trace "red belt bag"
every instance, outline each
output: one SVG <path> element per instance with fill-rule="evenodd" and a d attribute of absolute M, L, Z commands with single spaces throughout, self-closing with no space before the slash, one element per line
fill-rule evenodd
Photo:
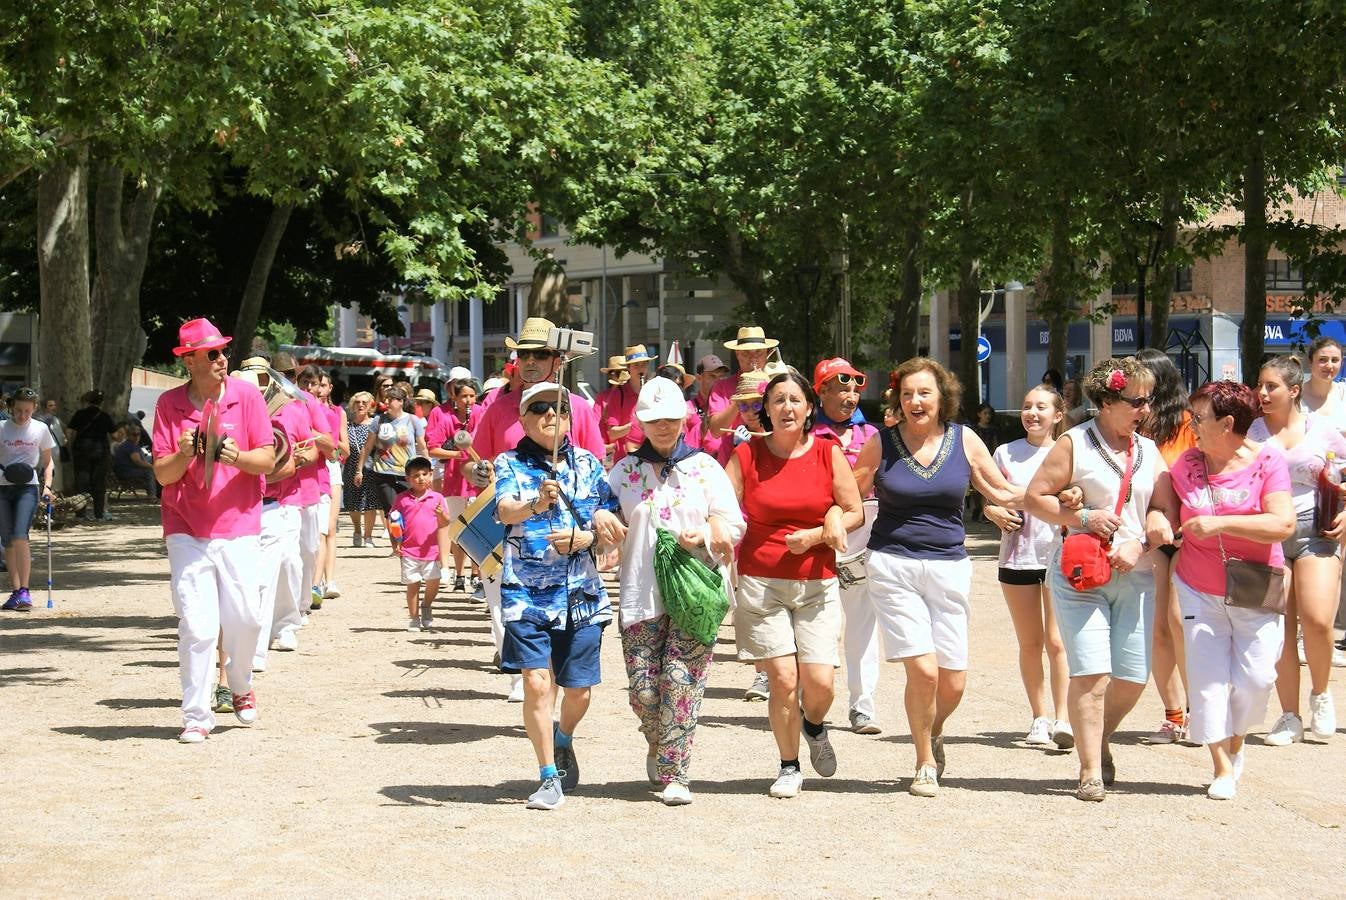
<path fill-rule="evenodd" d="M 1111 580 L 1112 572 L 1108 554 L 1111 543 L 1090 532 L 1081 532 L 1065 536 L 1059 560 L 1062 574 L 1075 591 L 1087 591 L 1103 586 Z M 1128 448 L 1125 471 L 1114 514 L 1120 516 L 1131 483 L 1134 436 Z"/>

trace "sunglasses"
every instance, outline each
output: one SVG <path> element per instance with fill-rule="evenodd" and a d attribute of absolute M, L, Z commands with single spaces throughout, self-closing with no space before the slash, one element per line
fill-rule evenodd
<path fill-rule="evenodd" d="M 554 357 L 554 352 L 549 349 L 534 349 L 530 350 L 520 350 L 516 351 L 518 360 L 533 360 L 538 361 L 549 360 Z"/>
<path fill-rule="evenodd" d="M 568 403 L 558 403 L 546 401 L 535 401 L 527 405 L 525 409 L 527 413 L 540 416 L 544 415 L 548 412 L 556 412 L 558 416 L 567 417 L 570 415 L 570 407 Z"/>
<path fill-rule="evenodd" d="M 1153 396 L 1144 396 L 1132 398 L 1122 396 L 1117 398 L 1122 402 L 1129 404 L 1134 409 L 1139 409 L 1144 406 L 1152 404 Z"/>
<path fill-rule="evenodd" d="M 763 401 L 758 400 L 750 402 L 738 402 L 737 407 L 740 412 L 760 412 L 763 407 Z"/>
<path fill-rule="evenodd" d="M 833 377 L 837 382 L 844 386 L 849 386 L 853 384 L 858 389 L 862 389 L 866 386 L 867 378 L 863 375 L 852 375 L 848 373 L 842 373 Z"/>
<path fill-rule="evenodd" d="M 218 348 L 214 348 L 206 351 L 197 351 L 200 352 L 204 352 L 206 359 L 211 362 L 214 362 L 218 360 L 222 357 L 227 357 L 227 352 Z"/>

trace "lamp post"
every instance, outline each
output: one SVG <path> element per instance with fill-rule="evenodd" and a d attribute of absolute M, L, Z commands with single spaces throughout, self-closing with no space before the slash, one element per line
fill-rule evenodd
<path fill-rule="evenodd" d="M 818 266 L 812 263 L 805 263 L 795 267 L 793 271 L 795 285 L 804 305 L 804 361 L 805 367 L 811 367 L 813 363 L 813 357 L 811 345 L 811 299 L 818 289 L 822 273 Z"/>

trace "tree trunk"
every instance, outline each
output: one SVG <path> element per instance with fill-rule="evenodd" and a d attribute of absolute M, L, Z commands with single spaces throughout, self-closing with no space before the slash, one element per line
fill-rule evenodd
<path fill-rule="evenodd" d="M 1053 217 L 1052 234 L 1044 300 L 1039 307 L 1039 312 L 1048 322 L 1048 367 L 1065 374 L 1069 326 L 1075 315 L 1070 267 L 1072 265 L 1069 226 L 1069 208 L 1067 199 L 1062 198 Z"/>
<path fill-rule="evenodd" d="M 88 150 L 82 145 L 69 157 L 55 161 L 38 179 L 37 245 L 40 283 L 39 380 L 43 395 L 56 398 L 64 415 L 69 416 L 82 405 L 78 398 L 92 386 L 90 347 L 90 307 L 88 193 Z"/>
<path fill-rule="evenodd" d="M 1265 277 L 1268 247 L 1266 224 L 1266 188 L 1264 151 L 1261 138 L 1255 138 L 1252 153 L 1244 174 L 1243 208 L 1243 240 L 1245 252 L 1244 317 L 1242 332 L 1242 375 L 1245 383 L 1254 384 L 1258 376 L 1264 349 L 1266 314 L 1266 296 Z"/>
<path fill-rule="evenodd" d="M 1149 312 L 1150 325 L 1146 346 L 1162 350 L 1167 349 L 1171 301 L 1178 267 L 1173 255 L 1177 242 L 1181 203 L 1176 193 L 1169 193 L 1163 198 L 1160 225 L 1159 264 L 1154 273 L 1151 294 L 1151 304 Z"/>
<path fill-rule="evenodd" d="M 274 205 L 254 257 L 240 304 L 238 315 L 232 334 L 234 355 L 242 354 L 235 362 L 251 354 L 253 340 L 256 335 L 267 284 L 278 248 L 294 209 L 293 204 Z"/>
<path fill-rule="evenodd" d="M 139 297 L 161 185 L 158 181 L 150 181 L 137 190 L 129 206 L 125 204 L 125 172 L 115 165 L 103 164 L 98 167 L 94 209 L 94 229 L 96 252 L 96 275 L 91 314 L 93 382 L 105 393 L 104 409 L 116 419 L 128 413 L 132 370 L 143 354 L 147 337 L 142 327 Z"/>
<path fill-rule="evenodd" d="M 977 347 L 980 334 L 981 304 L 981 293 L 979 265 L 976 260 L 967 260 L 960 266 L 957 293 L 961 338 L 958 374 L 963 387 L 963 414 L 972 417 L 981 401 L 979 392 L 980 374 L 980 364 L 977 359 Z"/>
<path fill-rule="evenodd" d="M 923 283 L 923 269 L 924 209 L 915 211 L 907 224 L 904 235 L 903 276 L 900 296 L 894 311 L 890 339 L 890 358 L 894 365 L 917 355 L 920 344 L 920 320 Z"/>

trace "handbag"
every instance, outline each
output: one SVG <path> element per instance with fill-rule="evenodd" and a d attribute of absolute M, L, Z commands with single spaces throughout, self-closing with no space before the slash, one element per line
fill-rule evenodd
<path fill-rule="evenodd" d="M 1081 532 L 1065 536 L 1059 561 L 1063 576 L 1075 591 L 1087 591 L 1103 586 L 1111 580 L 1112 570 L 1108 555 L 1111 539 L 1106 541 L 1091 532 Z M 1129 490 L 1134 470 L 1133 457 L 1135 440 L 1132 436 L 1127 452 L 1124 473 L 1113 515 L 1120 516 Z"/>
<path fill-rule="evenodd" d="M 1287 604 L 1283 569 L 1227 556 L 1221 535 L 1217 533 L 1217 542 L 1225 571 L 1225 605 L 1247 609 L 1256 609 L 1281 615 L 1285 614 Z M 1214 491 L 1210 482 L 1208 470 L 1203 453 L 1202 461 L 1212 513 L 1218 515 Z"/>
<path fill-rule="evenodd" d="M 653 562 L 656 579 L 665 610 L 679 628 L 703 644 L 713 645 L 729 608 L 729 603 L 720 573 L 697 560 L 678 541 L 669 529 L 657 528 Z"/>

